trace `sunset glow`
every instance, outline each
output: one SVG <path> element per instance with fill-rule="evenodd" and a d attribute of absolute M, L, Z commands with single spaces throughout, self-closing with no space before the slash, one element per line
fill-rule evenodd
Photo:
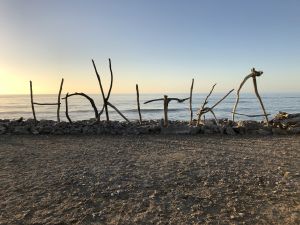
<path fill-rule="evenodd" d="M 260 79 L 259 84 L 263 92 L 294 92 L 299 90 L 300 32 L 299 1 L 234 1 L 189 1 L 189 5 L 179 1 L 72 1 L 2 0 L 0 4 L 0 21 L 1 26 L 0 37 L 0 94 L 29 94 L 29 80 L 33 80 L 35 93 L 57 93 L 61 77 L 65 78 L 64 92 L 81 91 L 89 93 L 99 93 L 99 89 L 90 59 L 94 58 L 105 81 L 109 82 L 108 58 L 111 58 L 115 77 L 113 93 L 133 93 L 137 82 L 140 86 L 141 92 L 154 93 L 187 92 L 191 79 L 195 77 L 195 92 L 207 92 L 213 83 L 218 82 L 218 91 L 224 92 L 237 87 L 243 77 L 249 73 L 252 66 L 265 72 Z M 253 91 L 250 85 L 245 91 Z"/>

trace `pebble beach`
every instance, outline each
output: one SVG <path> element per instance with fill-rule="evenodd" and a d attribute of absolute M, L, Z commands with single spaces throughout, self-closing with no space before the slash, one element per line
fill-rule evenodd
<path fill-rule="evenodd" d="M 202 135 L 198 136 L 182 135 L 65 135 L 1 135 L 0 140 L 0 224 L 300 224 L 300 191 L 299 187 L 300 175 L 299 155 L 300 147 L 300 135 L 276 136 L 247 136 Z"/>

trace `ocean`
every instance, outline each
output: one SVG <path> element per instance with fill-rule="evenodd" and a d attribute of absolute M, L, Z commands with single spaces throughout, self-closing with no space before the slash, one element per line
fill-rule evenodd
<path fill-rule="evenodd" d="M 30 101 L 30 94 L 26 95 L 0 95 L 0 119 L 16 119 L 23 117 L 24 119 L 33 118 Z M 261 94 L 267 113 L 271 114 L 270 119 L 280 111 L 292 113 L 300 113 L 300 93 L 265 93 Z M 130 120 L 138 120 L 138 116 L 136 94 L 112 94 L 109 100 L 115 106 Z M 86 120 L 94 117 L 94 112 L 88 100 L 80 96 L 74 96 L 69 98 L 69 114 L 72 120 Z M 143 120 L 154 120 L 163 118 L 163 101 L 146 104 L 142 104 L 146 101 L 157 98 L 162 98 L 164 94 L 140 94 L 141 111 Z M 241 95 L 237 111 L 238 113 L 249 114 L 262 114 L 262 110 L 255 94 L 249 93 Z M 190 117 L 189 106 L 189 100 L 179 104 L 175 101 L 171 101 L 169 105 L 169 120 L 184 120 L 188 121 Z M 237 94 L 233 93 L 214 109 L 217 118 L 231 118 L 231 114 Z M 37 120 L 45 119 L 50 120 L 56 120 L 56 114 L 57 106 L 41 106 L 35 105 Z M 197 111 L 201 106 L 207 94 L 201 94 L 193 93 L 193 110 L 195 119 L 197 116 Z M 34 95 L 34 101 L 42 103 L 57 103 L 57 95 Z M 207 106 L 211 106 L 219 100 L 225 94 L 217 93 L 213 93 Z M 100 112 L 102 106 L 101 94 L 88 95 L 93 98 Z M 124 121 L 114 110 L 109 108 L 110 120 L 115 120 Z M 62 121 L 67 121 L 65 114 L 65 103 L 63 99 L 60 114 Z M 263 120 L 263 117 L 248 118 L 250 117 L 236 115 L 236 120 L 244 120 L 248 119 L 255 120 Z M 168 97 L 183 98 L 189 97 L 188 93 L 184 94 L 169 94 Z M 105 113 L 102 113 L 101 120 L 105 120 Z M 211 118 L 212 116 L 208 114 L 205 118 Z"/>

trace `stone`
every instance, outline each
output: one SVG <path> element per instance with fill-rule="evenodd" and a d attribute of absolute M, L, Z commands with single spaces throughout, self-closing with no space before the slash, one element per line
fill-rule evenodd
<path fill-rule="evenodd" d="M 82 133 L 82 128 L 80 127 L 71 127 L 70 130 L 70 134 L 78 134 Z"/>
<path fill-rule="evenodd" d="M 244 127 L 235 126 L 231 128 L 238 134 L 239 134 L 243 135 L 247 133 L 245 132 L 247 132 L 245 127 Z"/>
<path fill-rule="evenodd" d="M 29 128 L 28 126 L 15 126 L 13 130 L 13 133 L 16 134 L 29 134 L 30 133 Z"/>
<path fill-rule="evenodd" d="M 0 134 L 5 134 L 7 130 L 7 129 L 4 125 L 0 125 Z"/>
<path fill-rule="evenodd" d="M 258 129 L 256 133 L 260 135 L 271 135 L 272 134 L 272 130 L 271 129 L 267 130 L 269 129 L 259 129 L 259 131 Z"/>
<path fill-rule="evenodd" d="M 40 134 L 49 134 L 53 133 L 54 129 L 54 127 L 50 125 L 46 125 L 44 126 L 40 124 L 37 126 L 37 129 Z"/>
<path fill-rule="evenodd" d="M 300 134 L 300 127 L 290 127 L 287 129 L 287 133 L 292 134 Z"/>
<path fill-rule="evenodd" d="M 225 131 L 226 134 L 229 135 L 236 135 L 235 131 L 234 130 L 231 126 L 226 126 Z"/>
<path fill-rule="evenodd" d="M 96 129 L 94 129 L 94 127 L 87 125 L 82 128 L 82 133 L 85 134 L 95 134 L 96 133 Z"/>
<path fill-rule="evenodd" d="M 197 126 L 191 126 L 190 129 L 190 134 L 195 135 L 195 134 L 199 134 L 201 131 L 201 127 Z"/>
<path fill-rule="evenodd" d="M 185 125 L 179 126 L 170 125 L 167 127 L 163 127 L 162 125 L 161 129 L 161 133 L 164 134 L 188 134 L 190 133 L 190 129 L 189 126 L 183 126 Z"/>
<path fill-rule="evenodd" d="M 272 133 L 278 135 L 286 135 L 287 133 L 287 131 L 283 129 L 279 128 L 272 128 Z"/>
<path fill-rule="evenodd" d="M 246 131 L 251 130 L 257 130 L 263 128 L 263 124 L 259 122 L 255 121 L 247 120 L 249 121 L 238 121 L 238 122 L 237 126 L 240 127 L 245 127 Z"/>
<path fill-rule="evenodd" d="M 39 133 L 39 131 L 37 129 L 33 128 L 31 128 L 31 133 L 35 135 L 38 135 Z"/>

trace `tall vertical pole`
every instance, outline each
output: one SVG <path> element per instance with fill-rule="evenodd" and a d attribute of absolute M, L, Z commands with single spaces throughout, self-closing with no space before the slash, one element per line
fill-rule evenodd
<path fill-rule="evenodd" d="M 33 115 L 35 121 L 37 121 L 36 118 L 34 105 L 33 98 L 32 83 L 31 79 L 30 81 L 30 92 L 31 100 L 31 104 Z"/>
<path fill-rule="evenodd" d="M 192 125 L 193 121 L 193 116 L 192 101 L 192 96 L 194 83 L 194 79 L 192 79 L 192 82 L 190 90 L 190 97 L 189 101 L 190 107 L 190 125 Z"/>
<path fill-rule="evenodd" d="M 164 95 L 164 127 L 168 127 L 168 106 L 169 100 L 167 95 Z"/>
<path fill-rule="evenodd" d="M 139 117 L 140 124 L 142 124 L 142 118 L 140 108 L 139 93 L 138 83 L 137 85 L 136 83 L 136 87 L 137 99 L 137 105 L 138 109 Z"/>
<path fill-rule="evenodd" d="M 61 98 L 61 94 L 63 86 L 64 80 L 63 78 L 62 78 L 60 87 L 58 97 L 58 101 L 57 116 L 57 121 L 60 122 L 60 112 Z"/>

